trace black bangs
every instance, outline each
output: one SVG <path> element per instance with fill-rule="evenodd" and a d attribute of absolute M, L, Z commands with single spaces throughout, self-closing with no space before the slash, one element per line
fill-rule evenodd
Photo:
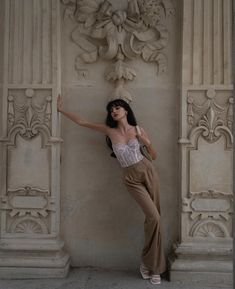
<path fill-rule="evenodd" d="M 129 105 L 128 104 L 127 102 L 121 99 L 116 99 L 112 101 L 110 101 L 107 105 L 106 109 L 109 113 L 112 109 L 112 107 L 115 107 L 120 106 L 126 109 Z"/>

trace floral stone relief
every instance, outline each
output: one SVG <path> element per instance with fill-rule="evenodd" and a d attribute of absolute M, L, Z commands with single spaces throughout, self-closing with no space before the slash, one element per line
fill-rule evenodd
<path fill-rule="evenodd" d="M 10 91 L 8 97 L 8 133 L 9 137 L 15 138 L 15 135 L 19 133 L 24 139 L 29 140 L 34 137 L 35 137 L 41 133 L 45 139 L 44 141 L 48 140 L 51 134 L 51 106 L 52 98 L 49 91 L 45 91 L 46 95 L 41 96 L 42 92 L 31 89 L 25 89 L 27 90 Z"/>
<path fill-rule="evenodd" d="M 222 238 L 231 239 L 230 234 L 229 223 L 233 210 L 233 198 L 232 194 L 210 190 L 203 192 L 191 192 L 188 198 L 183 198 L 182 203 L 182 208 L 183 212 L 189 214 L 189 224 L 188 231 L 189 236 L 198 238 Z"/>
<path fill-rule="evenodd" d="M 187 100 L 187 119 L 189 127 L 189 139 L 193 139 L 194 135 L 199 133 L 208 143 L 215 143 L 224 133 L 226 140 L 226 144 L 228 148 L 232 148 L 233 138 L 232 134 L 233 116 L 233 98 L 234 97 L 230 96 L 223 99 L 227 99 L 224 104 L 219 104 L 216 99 L 217 92 L 213 89 L 208 89 L 205 93 L 206 99 L 202 104 L 198 104 L 195 97 L 188 95 Z"/>
<path fill-rule="evenodd" d="M 40 136 L 42 141 L 42 148 L 46 148 L 49 153 L 52 138 L 51 137 L 52 98 L 50 89 L 34 89 L 28 88 L 26 89 L 11 89 L 8 94 L 7 111 L 8 120 L 7 127 L 7 138 L 2 139 L 5 143 L 5 157 L 8 161 L 8 171 L 12 167 L 17 168 L 16 159 L 11 157 L 12 156 L 10 147 L 13 146 L 15 151 L 21 152 L 16 141 L 18 135 L 27 142 Z M 51 197 L 49 191 L 27 185 L 23 188 L 15 187 L 9 188 L 9 179 L 6 175 L 6 181 L 7 193 L 1 196 L 0 205 L 2 218 L 6 221 L 2 225 L 2 229 L 8 232 L 20 233 L 27 232 L 28 235 L 31 232 L 47 234 L 50 231 L 49 226 L 51 215 L 51 211 L 55 211 L 55 206 L 54 201 Z M 27 162 L 27 166 L 36 167 L 38 163 Z M 12 175 L 14 180 L 18 176 Z"/>
<path fill-rule="evenodd" d="M 190 160 L 189 171 L 195 172 L 192 167 L 196 165 L 190 150 L 200 150 L 201 155 L 204 152 L 200 149 L 198 139 L 202 138 L 210 145 L 217 143 L 223 136 L 225 141 L 224 151 L 228 151 L 232 151 L 233 138 L 232 134 L 233 118 L 233 98 L 230 90 L 215 90 L 213 87 L 206 90 L 194 91 L 188 91 L 187 100 L 187 127 L 189 142 L 188 146 L 189 152 L 188 156 Z M 188 236 L 195 238 L 200 238 L 213 239 L 220 238 L 231 239 L 231 218 L 233 210 L 233 196 L 230 190 L 220 191 L 208 188 L 208 191 L 189 191 L 188 195 L 182 199 L 182 211 L 188 215 Z M 194 181 L 190 180 L 189 190 L 190 190 L 198 176 L 189 174 Z M 208 181 L 208 187 L 213 185 L 217 182 L 210 179 L 211 175 L 207 175 Z M 218 166 L 209 166 L 211 170 L 218 171 Z M 225 152 L 220 150 L 220 155 Z M 207 158 L 208 162 L 211 159 Z"/>
<path fill-rule="evenodd" d="M 145 62 L 156 62 L 159 74 L 165 72 L 167 68 L 167 58 L 164 52 L 168 42 L 169 34 L 165 21 L 168 16 L 174 15 L 175 11 L 171 1 L 169 0 L 129 0 L 128 5 L 126 10 L 115 10 L 109 1 L 83 0 L 61 0 L 66 6 L 65 13 L 65 17 L 69 16 L 75 20 L 78 24 L 72 33 L 72 40 L 79 46 L 83 52 L 79 55 L 85 63 L 94 63 L 99 57 L 106 60 L 111 60 L 114 62 L 107 71 L 106 75 L 106 79 L 114 82 L 115 88 L 112 98 L 123 98 L 128 101 L 132 101 L 132 96 L 124 87 L 125 81 L 133 80 L 136 75 L 136 71 L 127 64 L 127 60 L 132 60 L 140 56 Z"/>

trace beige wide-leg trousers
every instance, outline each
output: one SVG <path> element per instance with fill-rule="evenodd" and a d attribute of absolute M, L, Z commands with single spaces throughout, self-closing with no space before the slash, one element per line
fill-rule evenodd
<path fill-rule="evenodd" d="M 142 260 L 143 264 L 151 270 L 153 274 L 158 274 L 163 273 L 166 269 L 166 263 L 162 243 L 161 233 L 160 214 L 160 203 L 159 186 L 158 177 L 152 163 L 145 158 L 143 160 L 129 167 L 123 169 L 123 175 L 124 183 L 130 193 L 140 206 L 145 215 L 144 229 L 145 233 L 145 240 L 144 247 L 142 253 Z"/>

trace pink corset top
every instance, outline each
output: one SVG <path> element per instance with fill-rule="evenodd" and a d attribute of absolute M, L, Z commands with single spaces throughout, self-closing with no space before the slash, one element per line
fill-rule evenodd
<path fill-rule="evenodd" d="M 140 151 L 140 145 L 137 139 L 136 138 L 129 140 L 130 141 L 126 144 L 118 143 L 112 145 L 113 150 L 117 158 L 120 163 L 121 167 L 127 167 L 132 165 L 142 160 L 143 158 L 143 156 Z"/>

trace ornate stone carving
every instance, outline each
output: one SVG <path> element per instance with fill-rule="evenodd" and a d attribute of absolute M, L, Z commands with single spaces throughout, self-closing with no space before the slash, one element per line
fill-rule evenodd
<path fill-rule="evenodd" d="M 227 146 L 229 149 L 232 145 L 233 139 L 231 130 L 233 121 L 232 114 L 233 98 L 229 96 L 227 103 L 223 106 L 217 103 L 216 98 L 216 92 L 212 89 L 208 89 L 206 93 L 207 100 L 201 105 L 197 104 L 194 98 L 189 95 L 187 99 L 188 106 L 187 109 L 187 118 L 190 129 L 189 134 L 189 139 L 196 137 L 201 136 L 210 143 L 216 142 L 221 136 L 223 134 L 225 135 L 227 142 Z"/>
<path fill-rule="evenodd" d="M 50 230 L 47 228 L 46 221 L 48 216 L 51 211 L 55 211 L 55 200 L 49 196 L 49 192 L 47 191 L 36 188 L 33 188 L 29 186 L 24 187 L 26 188 L 21 188 L 14 190 L 8 190 L 7 195 L 1 198 L 1 210 L 8 212 L 7 216 L 7 220 L 9 224 L 9 230 L 13 232 L 20 232 L 24 230 L 28 232 L 33 231 L 42 233 L 46 233 Z"/>
<path fill-rule="evenodd" d="M 229 234 L 226 227 L 221 221 L 205 220 L 207 221 L 202 221 L 198 222 L 193 226 L 191 230 L 190 235 L 194 237 L 207 238 L 214 238 L 212 239 L 218 238 L 222 238 L 229 237 Z"/>
<path fill-rule="evenodd" d="M 29 186 L 24 187 L 26 188 L 21 188 L 14 190 L 8 190 L 7 196 L 2 197 L 1 204 L 2 209 L 10 211 L 10 216 L 13 217 L 17 215 L 24 216 L 28 214 L 34 217 L 47 217 L 49 211 L 55 210 L 54 205 L 54 200 L 49 197 L 49 192 L 47 191 L 36 188 L 33 188 Z"/>
<path fill-rule="evenodd" d="M 233 196 L 234 195 L 216 191 L 210 190 L 209 191 L 199 192 L 191 192 L 188 198 L 183 198 L 182 203 L 182 211 L 185 213 L 189 213 L 190 220 L 189 224 L 190 228 L 188 234 L 193 237 L 214 238 L 220 237 L 221 238 L 231 238 L 227 227 L 227 223 L 230 219 L 233 211 Z"/>
<path fill-rule="evenodd" d="M 136 74 L 134 70 L 128 67 L 124 60 L 128 59 L 131 60 L 139 56 L 146 62 L 157 62 L 159 74 L 165 72 L 167 67 L 167 58 L 163 51 L 166 48 L 168 40 L 168 31 L 164 21 L 169 15 L 173 15 L 175 11 L 170 0 L 129 0 L 127 10 L 114 10 L 111 3 L 106 0 L 99 2 L 95 0 L 79 0 L 75 1 L 61 0 L 66 5 L 65 16 L 69 16 L 79 23 L 72 33 L 72 39 L 83 51 L 79 56 L 87 63 L 93 63 L 100 57 L 107 60 L 114 60 L 114 64 L 110 72 L 106 75 L 107 79 L 115 82 L 116 90 L 113 97 L 123 97 L 130 102 L 132 96 L 123 89 L 124 81 L 133 79 Z"/>
<path fill-rule="evenodd" d="M 45 224 L 42 220 L 27 216 L 20 218 L 18 218 L 14 221 L 13 222 L 10 227 L 10 231 L 11 233 L 28 234 L 47 234 L 48 232 L 47 228 Z"/>
<path fill-rule="evenodd" d="M 16 94 L 14 91 L 11 91 L 8 97 L 8 136 L 14 139 L 15 136 L 18 132 L 24 139 L 30 139 L 36 136 L 41 132 L 43 136 L 48 137 L 50 136 L 51 116 L 51 104 L 52 98 L 50 95 L 41 97 L 37 95 L 33 89 L 27 89 L 24 91 L 24 95 L 19 95 L 19 90 Z"/>
<path fill-rule="evenodd" d="M 15 166 L 14 159 L 9 157 L 11 150 L 8 148 L 17 144 L 16 140 L 18 135 L 27 142 L 33 139 L 35 140 L 40 135 L 42 142 L 42 146 L 49 145 L 51 146 L 51 122 L 52 108 L 51 104 L 52 100 L 51 94 L 51 90 L 47 89 L 10 89 L 8 95 L 8 100 L 7 113 L 8 117 L 7 136 L 5 140 L 6 144 L 6 156 L 9 160 L 8 167 Z M 48 225 L 51 214 L 50 213 L 51 211 L 55 211 L 55 200 L 52 199 L 48 190 L 44 190 L 26 185 L 24 188 L 9 189 L 8 179 L 6 175 L 6 193 L 2 196 L 0 206 L 1 204 L 2 215 L 5 221 L 2 227 L 3 231 L 11 232 L 32 231 L 44 233 L 49 231 Z M 27 221 L 19 222 L 25 217 Z M 48 153 L 51 148 L 47 147 Z M 18 146 L 14 149 L 18 150 Z M 27 164 L 32 166 L 32 163 Z M 35 168 L 36 163 L 33 165 Z"/>
<path fill-rule="evenodd" d="M 182 203 L 182 211 L 185 212 L 190 213 L 190 217 L 193 221 L 196 218 L 200 217 L 200 219 L 206 219 L 210 217 L 215 218 L 222 218 L 227 221 L 232 213 L 233 211 L 233 196 L 234 195 L 216 191 L 211 190 L 203 192 L 190 192 L 188 198 L 183 198 Z"/>
<path fill-rule="evenodd" d="M 208 164 L 208 167 L 204 169 L 205 173 L 207 169 L 211 169 L 208 178 L 203 179 L 201 174 L 196 172 L 196 168 L 200 168 L 200 161 L 196 161 L 196 154 L 192 153 L 196 149 L 198 154 L 204 155 L 211 153 L 210 149 L 206 150 L 205 146 L 209 145 L 216 142 L 213 146 L 212 153 L 215 153 L 215 145 L 222 142 L 218 140 L 223 136 L 225 139 L 225 150 L 231 150 L 233 141 L 232 130 L 232 110 L 233 100 L 231 96 L 231 91 L 222 92 L 209 87 L 208 91 L 204 89 L 195 91 L 188 91 L 187 100 L 187 108 L 188 138 L 191 144 L 187 143 L 187 152 L 188 160 L 187 169 L 189 173 L 188 193 L 182 200 L 182 212 L 188 214 L 187 229 L 187 234 L 189 237 L 212 238 L 230 238 L 231 224 L 231 217 L 233 210 L 233 197 L 229 185 L 226 187 L 221 180 L 219 185 L 213 178 L 216 177 L 216 173 L 212 173 L 211 170 L 215 172 L 219 169 L 217 167 L 218 161 L 213 162 Z M 197 181 L 203 187 L 208 188 L 208 191 L 191 191 L 197 187 Z M 219 158 L 225 162 L 229 153 L 224 152 L 224 157 Z M 221 186 L 222 189 L 212 190 L 213 184 L 218 187 Z M 214 159 L 211 154 L 207 162 Z M 224 147 L 218 146 L 217 148 L 222 149 Z"/>

